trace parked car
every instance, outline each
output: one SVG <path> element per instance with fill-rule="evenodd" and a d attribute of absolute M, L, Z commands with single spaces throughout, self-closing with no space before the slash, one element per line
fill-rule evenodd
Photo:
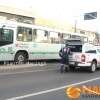
<path fill-rule="evenodd" d="M 84 67 L 85 68 L 89 68 L 90 72 L 95 72 L 98 67 L 100 67 L 100 46 L 95 46 L 91 44 L 87 43 L 79 45 L 77 45 L 71 44 L 73 45 L 69 45 L 71 49 L 71 54 L 69 56 L 69 61 L 70 67 L 75 69 L 76 67 L 83 68 Z"/>

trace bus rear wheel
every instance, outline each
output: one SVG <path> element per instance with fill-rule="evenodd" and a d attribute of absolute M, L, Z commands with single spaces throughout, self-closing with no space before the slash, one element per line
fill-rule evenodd
<path fill-rule="evenodd" d="M 28 59 L 27 56 L 27 54 L 23 52 L 18 52 L 15 57 L 15 62 L 20 63 L 26 63 Z"/>

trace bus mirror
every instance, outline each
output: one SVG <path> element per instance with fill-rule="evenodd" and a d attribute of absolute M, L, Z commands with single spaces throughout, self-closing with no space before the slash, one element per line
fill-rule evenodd
<path fill-rule="evenodd" d="M 0 30 L 0 40 L 4 39 L 3 38 L 4 33 L 4 29 L 5 25 L 3 25 Z"/>
<path fill-rule="evenodd" d="M 5 25 L 3 25 L 1 29 L 1 33 L 0 31 L 1 35 L 4 33 L 4 29 Z"/>

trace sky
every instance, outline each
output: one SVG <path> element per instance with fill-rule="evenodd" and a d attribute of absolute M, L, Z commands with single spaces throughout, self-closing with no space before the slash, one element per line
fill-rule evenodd
<path fill-rule="evenodd" d="M 91 28 L 89 29 L 97 30 L 99 29 L 94 29 L 95 24 L 96 25 L 98 26 L 97 20 L 89 21 L 84 21 L 83 18 L 83 14 L 87 12 L 89 12 L 96 11 L 100 9 L 100 0 L 0 0 L 0 5 L 3 5 L 10 6 L 22 9 L 36 12 L 36 17 L 40 16 L 46 18 L 50 18 L 55 19 L 61 21 L 69 22 L 73 24 L 75 23 L 75 20 L 77 20 L 77 26 L 82 27 L 80 26 L 88 27 L 85 25 L 89 25 L 87 26 Z"/>

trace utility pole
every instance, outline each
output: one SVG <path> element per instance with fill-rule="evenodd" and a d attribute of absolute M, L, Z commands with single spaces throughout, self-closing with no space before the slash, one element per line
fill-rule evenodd
<path fill-rule="evenodd" d="M 74 25 L 75 23 L 74 28 L 74 33 L 78 32 L 77 31 L 77 20 L 75 18 L 75 22 Z"/>

